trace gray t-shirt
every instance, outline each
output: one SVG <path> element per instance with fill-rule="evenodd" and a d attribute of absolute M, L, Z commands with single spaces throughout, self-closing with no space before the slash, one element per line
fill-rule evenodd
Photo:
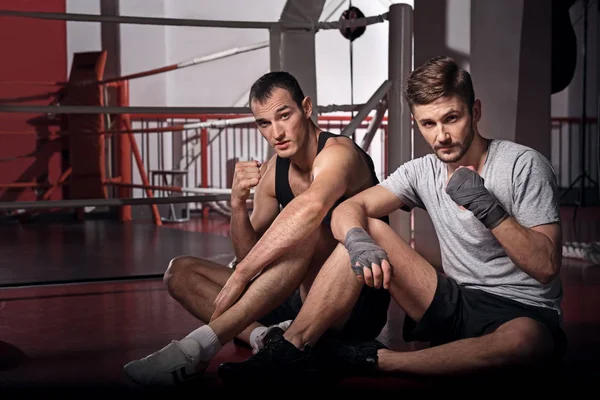
<path fill-rule="evenodd" d="M 447 166 L 432 153 L 403 164 L 380 185 L 392 192 L 409 208 L 420 207 L 427 211 L 434 225 L 440 245 L 443 269 L 446 275 L 454 279 L 464 287 L 483 290 L 531 305 L 553 308 L 560 313 L 562 287 L 560 277 L 545 285 L 539 282 L 515 265 L 492 233 L 467 210 L 460 209 L 445 191 L 448 175 Z M 516 221 L 527 228 L 559 221 L 559 208 L 556 178 L 551 165 L 545 157 L 531 148 L 507 140 L 492 140 L 482 172 L 485 186 Z"/>

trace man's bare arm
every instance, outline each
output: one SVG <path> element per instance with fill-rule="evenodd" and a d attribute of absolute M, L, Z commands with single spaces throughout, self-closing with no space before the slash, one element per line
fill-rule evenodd
<path fill-rule="evenodd" d="M 387 259 L 387 255 L 370 236 L 366 229 L 368 218 L 378 218 L 388 215 L 394 211 L 401 208 L 403 204 L 398 197 L 382 186 L 378 185 L 365 190 L 344 202 L 333 211 L 331 228 L 335 238 L 347 248 L 350 257 L 351 267 L 359 281 L 376 288 L 383 287 L 388 290 L 391 281 L 392 269 Z"/>
<path fill-rule="evenodd" d="M 353 171 L 360 166 L 360 159 L 355 152 L 342 145 L 336 145 L 327 146 L 315 160 L 313 171 L 314 178 L 309 188 L 290 202 L 277 217 L 271 226 L 237 267 L 241 279 L 250 280 L 265 267 L 313 233 L 321 224 L 328 211 L 347 190 Z"/>
<path fill-rule="evenodd" d="M 236 164 L 236 170 L 232 189 L 230 233 L 235 254 L 238 263 L 245 258 L 262 234 L 275 219 L 279 211 L 279 204 L 275 196 L 274 183 L 274 162 L 268 162 L 262 165 L 259 170 L 258 163 L 252 162 L 245 162 Z M 246 200 L 247 201 L 251 187 L 255 187 L 252 216 L 249 216 Z"/>
<path fill-rule="evenodd" d="M 366 229 L 366 224 L 367 218 L 379 218 L 390 214 L 396 210 L 402 208 L 403 204 L 398 197 L 382 186 L 377 185 L 367 189 L 346 200 L 335 209 L 332 215 L 332 221 L 331 226 L 334 237 L 341 243 L 343 243 L 349 230 L 356 227 Z"/>
<path fill-rule="evenodd" d="M 562 246 L 561 229 L 558 223 L 542 225 L 531 228 L 527 228 L 521 225 L 513 218 L 509 217 L 491 231 L 502 245 L 510 259 L 520 268 L 542 284 L 548 284 L 559 274 L 562 258 Z"/>

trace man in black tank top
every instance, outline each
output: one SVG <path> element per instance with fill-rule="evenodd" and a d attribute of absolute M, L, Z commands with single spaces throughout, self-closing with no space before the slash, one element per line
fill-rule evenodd
<path fill-rule="evenodd" d="M 276 154 L 265 162 L 243 161 L 236 165 L 231 194 L 231 237 L 238 264 L 233 268 L 189 256 L 175 257 L 164 275 L 171 296 L 205 324 L 185 337 L 144 358 L 127 364 L 124 371 L 135 381 L 142 384 L 175 384 L 205 370 L 209 362 L 224 344 L 236 338 L 249 344 L 256 354 L 242 363 L 225 363 L 219 367 L 219 376 L 225 380 L 253 379 L 257 375 L 286 378 L 314 370 L 315 354 L 312 350 L 317 342 L 324 343 L 331 338 L 346 340 L 368 340 L 377 337 L 386 323 L 390 296 L 388 290 L 369 287 L 358 282 L 350 266 L 348 252 L 333 236 L 329 225 L 332 210 L 343 200 L 379 183 L 371 158 L 352 139 L 320 130 L 312 121 L 313 106 L 310 98 L 304 96 L 295 78 L 286 72 L 267 73 L 255 82 L 250 93 L 250 105 L 261 133 Z M 254 189 L 252 213 L 248 213 L 247 202 Z M 342 304 L 353 304 L 352 310 Z"/>
<path fill-rule="evenodd" d="M 289 177 L 290 159 L 277 156 L 276 163 L 276 167 L 275 188 L 277 199 L 282 207 L 284 207 L 295 197 L 291 189 L 289 182 Z M 370 170 L 373 183 L 379 183 L 373 162 L 369 154 L 355 144 L 356 147 L 361 153 Z M 345 137 L 340 135 L 334 134 L 329 132 L 321 131 L 319 134 L 318 141 L 317 154 L 319 154 L 328 139 L 334 137 Z M 330 227 L 332 210 L 348 198 L 344 195 L 336 201 L 334 205 L 329 211 L 322 222 Z M 386 222 L 389 222 L 388 215 L 380 218 Z"/>

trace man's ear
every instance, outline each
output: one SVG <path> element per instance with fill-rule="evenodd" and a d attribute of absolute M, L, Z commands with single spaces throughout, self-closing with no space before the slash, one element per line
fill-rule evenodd
<path fill-rule="evenodd" d="M 479 99 L 475 101 L 473 105 L 472 112 L 473 121 L 474 123 L 478 123 L 480 121 L 481 117 L 481 103 Z"/>
<path fill-rule="evenodd" d="M 302 103 L 302 107 L 305 117 L 310 118 L 312 115 L 313 110 L 313 106 L 311 98 L 308 96 L 303 99 Z"/>

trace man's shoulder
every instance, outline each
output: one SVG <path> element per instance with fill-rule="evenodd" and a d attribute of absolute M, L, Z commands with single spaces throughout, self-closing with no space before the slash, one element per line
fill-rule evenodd
<path fill-rule="evenodd" d="M 548 158 L 539 151 L 529 146 L 508 140 L 495 139 L 491 141 L 491 146 L 495 146 L 495 155 L 497 160 L 501 160 L 508 163 L 536 163 L 540 162 L 544 164 L 549 164 Z"/>
<path fill-rule="evenodd" d="M 434 178 L 440 170 L 440 164 L 442 163 L 436 155 L 432 153 L 429 153 L 409 160 L 399 165 L 394 172 L 395 175 L 401 175 L 418 179 L 425 177 L 436 179 Z"/>
<path fill-rule="evenodd" d="M 318 171 L 323 172 L 327 170 L 331 172 L 341 181 L 351 182 L 350 187 L 363 184 L 361 182 L 371 181 L 375 169 L 373 161 L 369 154 L 361 148 L 352 138 L 341 135 L 336 135 L 327 139 L 322 149 L 314 160 L 313 165 L 314 171 Z"/>
<path fill-rule="evenodd" d="M 433 153 L 429 153 L 424 155 L 416 157 L 402 164 L 403 165 L 412 167 L 420 170 L 427 169 L 435 168 L 439 164 L 443 162 Z"/>
<path fill-rule="evenodd" d="M 262 164 L 260 170 L 261 176 L 265 177 L 266 176 L 272 176 L 274 179 L 277 160 L 277 155 L 275 154 Z"/>
<path fill-rule="evenodd" d="M 320 158 L 337 157 L 346 157 L 350 160 L 363 160 L 363 156 L 357 143 L 352 138 L 342 135 L 338 135 L 334 134 L 334 136 L 327 139 L 321 151 L 317 156 Z M 323 132 L 328 134 L 330 132 Z"/>
<path fill-rule="evenodd" d="M 335 134 L 327 131 L 323 131 L 320 133 L 329 136 L 324 144 L 323 149 L 328 148 L 334 146 L 345 146 L 349 148 L 355 147 L 357 145 L 355 141 L 351 138 L 347 136 L 339 134 Z"/>
<path fill-rule="evenodd" d="M 491 146 L 495 146 L 497 150 L 503 157 L 508 154 L 513 154 L 517 157 L 519 156 L 526 155 L 532 157 L 536 157 L 543 156 L 539 151 L 529 146 L 515 142 L 510 140 L 502 139 L 491 139 Z"/>
<path fill-rule="evenodd" d="M 276 155 L 278 154 L 274 154 L 266 161 L 261 165 L 261 171 L 265 171 L 268 169 L 274 168 L 276 164 L 278 156 Z"/>

